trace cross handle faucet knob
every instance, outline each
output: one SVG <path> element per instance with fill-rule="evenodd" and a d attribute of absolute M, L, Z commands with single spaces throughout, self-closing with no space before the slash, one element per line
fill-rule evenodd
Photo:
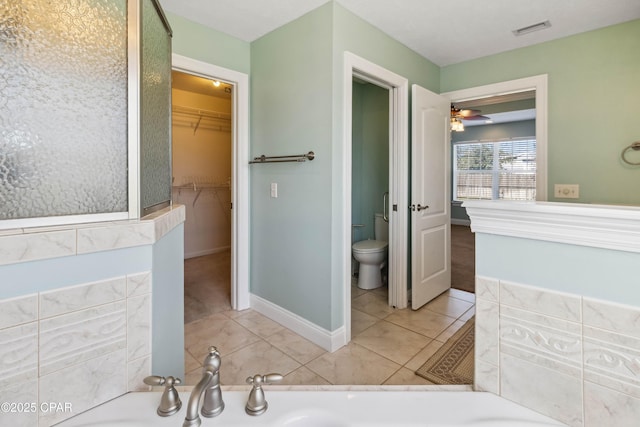
<path fill-rule="evenodd" d="M 273 373 L 265 375 L 256 375 L 252 377 L 248 377 L 246 380 L 247 384 L 253 385 L 245 409 L 246 413 L 253 416 L 261 415 L 263 413 L 267 410 L 268 406 L 262 386 L 264 384 L 270 384 L 281 381 L 283 378 L 282 374 Z"/>
<path fill-rule="evenodd" d="M 177 391 L 174 386 L 175 385 L 181 384 L 181 380 L 172 376 L 165 377 L 155 376 L 148 376 L 143 380 L 146 385 L 157 386 L 165 385 L 165 389 L 163 395 L 162 395 L 160 404 L 157 410 L 157 414 L 160 416 L 165 417 L 171 416 L 180 410 L 182 404 Z"/>

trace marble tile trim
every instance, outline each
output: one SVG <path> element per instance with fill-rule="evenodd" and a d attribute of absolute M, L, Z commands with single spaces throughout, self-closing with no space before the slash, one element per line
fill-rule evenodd
<path fill-rule="evenodd" d="M 635 398 L 585 381 L 584 393 L 585 407 L 585 426 L 592 427 L 609 426 L 613 425 L 611 417 L 615 413 L 615 426 L 637 426 L 640 419 L 640 399 Z"/>
<path fill-rule="evenodd" d="M 123 224 L 107 228 L 103 227 L 77 229 L 77 253 L 80 254 L 97 252 L 130 247 L 144 245 L 152 245 L 155 241 L 155 227 L 153 223 L 147 222 L 142 222 L 135 224 Z"/>
<path fill-rule="evenodd" d="M 17 403 L 29 403 L 38 401 L 38 382 L 34 379 L 9 388 L 0 387 L 0 402 Z M 0 426 L 23 427 L 33 427 L 38 425 L 38 412 L 8 412 L 0 411 Z"/>
<path fill-rule="evenodd" d="M 151 354 L 151 326 L 152 319 L 151 315 L 152 309 L 152 301 L 151 294 L 148 294 L 127 299 L 127 323 L 127 360 L 130 361 Z"/>
<path fill-rule="evenodd" d="M 40 319 L 55 316 L 90 307 L 108 303 L 126 298 L 126 276 L 95 282 L 57 289 L 52 291 L 43 292 L 39 294 L 40 306 Z"/>
<path fill-rule="evenodd" d="M 137 220 L 109 221 L 103 222 L 65 225 L 50 227 L 42 227 L 22 228 L 7 230 L 0 230 L 0 265 L 5 265 L 23 262 L 68 256 L 136 246 L 153 244 L 177 226 L 185 221 L 185 208 L 181 205 L 174 205 Z"/>
<path fill-rule="evenodd" d="M 501 363 L 500 386 L 501 396 L 555 419 L 573 426 L 583 426 L 583 405 L 582 380 L 536 364 L 505 354 L 501 354 Z"/>
<path fill-rule="evenodd" d="M 476 313 L 475 332 L 476 336 L 475 353 L 475 359 L 482 362 L 489 363 L 497 367 L 499 363 L 500 335 L 500 327 L 499 304 L 482 299 L 478 299 L 476 303 Z"/>
<path fill-rule="evenodd" d="M 500 293 L 499 297 L 501 305 L 506 305 L 541 314 L 575 322 L 582 321 L 581 296 L 554 291 L 506 281 L 500 281 Z"/>
<path fill-rule="evenodd" d="M 127 297 L 139 296 L 151 292 L 152 288 L 152 277 L 151 272 L 143 272 L 143 273 L 127 275 Z"/>
<path fill-rule="evenodd" d="M 31 234 L 20 234 L 16 235 L 0 236 L 0 265 L 6 265 L 29 261 L 68 256 L 76 254 L 76 230 L 65 230 Z"/>
<path fill-rule="evenodd" d="M 481 276 L 476 276 L 475 283 L 475 293 L 477 299 L 483 299 L 495 302 L 499 302 L 499 291 L 500 285 L 499 280 Z"/>
<path fill-rule="evenodd" d="M 11 328 L 7 328 L 0 331 L 0 389 L 6 388 L 36 379 L 38 375 L 38 325 L 36 321 Z"/>
<path fill-rule="evenodd" d="M 25 323 L 36 321 L 38 318 L 38 295 L 36 294 L 29 295 L 13 298 L 0 301 L 0 329 L 14 326 Z"/>
<path fill-rule="evenodd" d="M 119 396 L 127 392 L 126 350 L 120 350 L 55 372 L 51 374 L 40 377 L 39 386 L 39 402 L 65 402 L 71 404 L 72 412 L 52 412 L 40 414 L 40 425 L 51 425 Z"/>
<path fill-rule="evenodd" d="M 40 321 L 39 367 L 41 376 L 72 365 L 125 348 L 127 344 L 126 309 L 125 301 L 118 302 L 104 305 Z"/>
<path fill-rule="evenodd" d="M 601 301 L 585 297 L 582 302 L 584 315 L 584 324 L 590 326 L 626 335 L 640 339 L 640 308 L 616 303 Z"/>
<path fill-rule="evenodd" d="M 149 391 L 151 388 L 143 383 L 144 378 L 151 375 L 151 355 L 142 358 L 130 361 L 127 364 L 127 392 L 136 391 Z"/>

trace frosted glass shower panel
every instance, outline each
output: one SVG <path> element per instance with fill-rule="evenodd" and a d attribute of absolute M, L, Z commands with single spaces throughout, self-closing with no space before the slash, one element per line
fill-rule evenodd
<path fill-rule="evenodd" d="M 142 215 L 146 214 L 148 209 L 170 201 L 172 180 L 171 173 L 171 41 L 170 30 L 166 27 L 160 10 L 156 8 L 153 0 L 142 0 L 142 75 L 141 98 L 141 146 L 140 150 L 141 160 L 140 195 L 141 201 Z"/>
<path fill-rule="evenodd" d="M 127 14 L 126 0 L 4 0 L 0 9 L 0 220 L 84 214 L 124 212 L 128 211 L 127 178 Z"/>

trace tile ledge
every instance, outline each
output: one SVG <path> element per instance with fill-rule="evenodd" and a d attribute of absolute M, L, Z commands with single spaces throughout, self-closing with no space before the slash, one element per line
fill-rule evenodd
<path fill-rule="evenodd" d="M 176 204 L 160 210 L 139 219 L 114 220 L 101 222 L 65 224 L 64 225 L 22 228 L 0 230 L 0 250 L 3 241 L 11 242 L 11 247 L 15 247 L 15 243 L 27 239 L 40 236 L 45 238 L 65 232 L 75 233 L 76 241 L 79 234 L 95 231 L 102 233 L 117 233 L 120 228 L 133 226 L 147 228 L 152 226 L 152 238 L 147 240 L 129 244 L 116 248 L 118 249 L 135 246 L 154 244 L 169 232 L 186 220 L 185 206 Z M 28 261 L 48 259 L 78 255 L 85 252 L 79 250 L 76 242 L 71 252 L 53 252 L 46 255 L 15 260 L 7 262 L 0 262 L 0 265 L 10 265 Z M 104 250 L 88 251 L 89 252 L 100 252 Z M 110 248 L 103 251 L 114 249 Z"/>

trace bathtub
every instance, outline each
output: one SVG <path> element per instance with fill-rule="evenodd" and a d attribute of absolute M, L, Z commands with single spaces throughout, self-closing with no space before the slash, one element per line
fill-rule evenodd
<path fill-rule="evenodd" d="M 372 426 L 415 427 L 451 427 L 456 426 L 505 427 L 564 426 L 566 425 L 492 394 L 479 392 L 437 391 L 280 391 L 265 389 L 269 408 L 265 414 L 255 417 L 247 415 L 244 410 L 248 391 L 224 391 L 225 410 L 216 418 L 202 418 L 202 427 L 212 426 L 237 427 L 261 426 L 268 427 L 366 427 Z M 158 392 L 136 392 L 127 394 L 67 420 L 58 425 L 62 427 L 103 426 L 126 427 L 181 426 L 185 416 L 185 409 L 189 396 L 188 392 L 181 392 L 183 407 L 178 413 L 170 417 L 163 418 L 156 415 L 156 409 L 162 394 Z"/>

